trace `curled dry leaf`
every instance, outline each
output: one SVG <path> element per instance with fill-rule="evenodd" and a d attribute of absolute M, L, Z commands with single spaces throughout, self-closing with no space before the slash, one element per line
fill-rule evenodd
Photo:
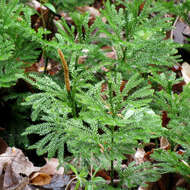
<path fill-rule="evenodd" d="M 37 171 L 41 168 L 33 166 L 32 162 L 29 161 L 27 157 L 26 158 L 22 151 L 18 149 L 13 147 L 14 148 L 8 147 L 5 153 L 1 154 L 0 157 L 0 175 L 2 175 L 2 172 L 6 164 L 11 164 L 12 169 L 16 174 L 20 174 L 21 173 L 27 175 L 25 176 L 29 176 L 32 172 Z"/>
<path fill-rule="evenodd" d="M 105 53 L 106 57 L 113 59 L 116 59 L 116 54 L 113 50 L 112 52 L 109 52 Z"/>
<path fill-rule="evenodd" d="M 78 10 L 82 13 L 89 12 L 90 16 L 92 17 L 96 17 L 100 16 L 100 13 L 96 8 L 87 6 L 82 6 L 84 7 L 77 7 L 77 11 Z"/>
<path fill-rule="evenodd" d="M 45 173 L 49 175 L 53 175 L 58 174 L 62 175 L 64 172 L 64 167 L 61 166 L 58 170 L 59 163 L 58 159 L 54 158 L 52 158 L 49 160 L 46 158 L 45 157 L 46 163 L 40 170 L 41 173 Z"/>
<path fill-rule="evenodd" d="M 61 175 L 57 174 L 53 176 L 51 181 L 52 182 L 48 184 L 43 186 L 44 188 L 51 189 L 56 189 L 54 190 L 62 189 L 69 183 L 70 179 L 71 178 L 67 175 Z"/>
<path fill-rule="evenodd" d="M 117 57 L 116 53 L 113 47 L 109 46 L 105 46 L 101 48 L 104 52 L 105 50 L 105 56 L 112 59 L 116 59 Z"/>
<path fill-rule="evenodd" d="M 168 115 L 166 111 L 162 111 L 162 126 L 165 127 L 167 126 L 170 120 L 170 117 L 169 119 Z"/>
<path fill-rule="evenodd" d="M 95 176 L 97 177 L 101 177 L 106 180 L 111 180 L 111 178 L 106 170 L 102 169 L 104 170 L 99 170 L 96 174 Z"/>
<path fill-rule="evenodd" d="M 40 172 L 37 172 L 33 173 L 30 177 L 30 184 L 35 185 L 41 186 L 49 184 L 51 181 L 52 177 L 48 174 Z"/>
<path fill-rule="evenodd" d="M 145 152 L 143 148 L 138 148 L 134 156 L 134 161 L 135 159 L 136 164 L 140 164 L 144 162 L 144 160 Z"/>
<path fill-rule="evenodd" d="M 181 149 L 180 148 L 177 152 L 177 154 L 182 155 L 186 152 L 185 150 Z"/>
<path fill-rule="evenodd" d="M 185 61 L 182 65 L 182 70 L 181 70 L 184 80 L 186 83 L 187 85 L 190 81 L 190 65 L 186 62 Z"/>
<path fill-rule="evenodd" d="M 177 188 L 178 187 L 184 185 L 186 182 L 184 178 L 182 178 L 178 179 L 178 181 L 176 183 Z"/>
<path fill-rule="evenodd" d="M 27 3 L 30 7 L 31 7 L 37 10 L 39 8 L 44 9 L 42 10 L 47 10 L 47 7 L 43 6 L 42 4 L 35 0 L 32 0 Z"/>
<path fill-rule="evenodd" d="M 80 56 L 78 60 L 78 64 L 83 64 L 87 58 L 87 56 L 85 54 L 84 56 Z"/>
<path fill-rule="evenodd" d="M 66 21 L 69 26 L 70 24 L 70 26 L 74 24 L 73 20 L 72 19 L 69 14 L 63 11 L 62 11 L 58 13 L 62 16 L 60 17 L 63 17 L 65 21 Z M 64 31 L 64 27 L 60 24 L 60 26 L 58 21 L 56 24 L 57 24 L 61 27 L 59 28 L 62 28 Z"/>
<path fill-rule="evenodd" d="M 152 184 L 148 184 L 148 186 L 147 187 L 143 187 L 143 186 L 138 187 L 138 190 L 151 190 L 153 185 Z"/>
<path fill-rule="evenodd" d="M 146 153 L 143 148 L 138 148 L 134 156 L 134 161 L 135 159 L 136 164 L 141 164 L 145 162 L 145 157 Z M 151 183 L 147 183 L 148 186 L 147 187 L 139 186 L 138 190 L 151 190 L 152 184 Z"/>
<path fill-rule="evenodd" d="M 20 179 L 21 181 L 21 176 L 17 173 L 14 172 L 12 168 L 10 163 L 6 165 L 5 171 L 3 184 L 3 188 L 8 190 L 9 189 L 13 189 L 18 186 Z"/>
<path fill-rule="evenodd" d="M 160 148 L 166 150 L 170 149 L 170 144 L 168 140 L 166 139 L 168 138 L 162 137 L 160 139 Z"/>
<path fill-rule="evenodd" d="M 122 80 L 121 83 L 120 88 L 120 92 L 122 92 L 125 87 L 125 86 L 127 82 L 126 80 Z"/>
<path fill-rule="evenodd" d="M 177 19 L 177 21 L 174 26 L 175 26 L 175 29 L 173 31 L 173 36 L 170 37 L 173 37 L 173 40 L 178 43 L 183 44 L 187 43 L 187 40 L 184 34 L 185 34 L 189 33 L 187 31 L 188 25 L 181 20 L 182 19 Z"/>
<path fill-rule="evenodd" d="M 181 82 L 180 82 L 176 84 L 175 83 L 172 87 L 172 91 L 177 94 L 181 94 L 179 93 L 183 92 L 183 87 L 186 83 L 183 81 Z"/>
<path fill-rule="evenodd" d="M 89 12 L 88 13 L 90 14 L 89 23 L 88 23 L 90 27 L 92 24 L 93 24 L 97 16 L 98 17 L 101 15 L 98 9 L 97 9 L 93 7 L 88 6 L 84 6 L 82 7 L 77 7 L 76 9 L 81 13 Z M 102 20 L 105 24 L 106 21 L 106 18 L 104 17 L 103 16 Z"/>
<path fill-rule="evenodd" d="M 190 37 L 190 26 L 188 25 L 186 25 L 183 32 L 184 35 Z"/>
<path fill-rule="evenodd" d="M 29 178 L 27 177 L 23 177 L 20 175 L 14 172 L 11 166 L 11 163 L 8 163 L 10 164 L 6 164 L 8 165 L 6 166 L 4 175 L 1 176 L 1 180 L 2 180 L 0 184 L 0 189 L 7 190 L 31 190 L 30 186 L 28 185 L 29 183 Z"/>

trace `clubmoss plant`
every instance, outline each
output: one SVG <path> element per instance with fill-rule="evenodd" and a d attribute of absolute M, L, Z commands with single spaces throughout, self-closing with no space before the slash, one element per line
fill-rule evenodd
<path fill-rule="evenodd" d="M 176 55 L 179 46 L 170 39 L 166 39 L 166 32 L 172 29 L 172 18 L 164 17 L 166 10 L 165 6 L 160 6 L 159 2 L 150 0 L 116 1 L 117 5 L 106 0 L 100 15 L 93 23 L 89 24 L 90 17 L 88 13 L 81 14 L 77 12 L 69 13 L 73 21 L 72 27 L 68 25 L 64 18 L 56 22 L 57 32 L 51 40 L 43 37 L 49 33 L 45 28 L 39 28 L 37 32 L 30 26 L 31 9 L 27 8 L 17 0 L 9 1 L 0 0 L 0 30 L 2 34 L 0 40 L 4 46 L 0 48 L 0 87 L 9 87 L 15 84 L 19 77 L 32 85 L 36 92 L 24 97 L 23 105 L 31 107 L 31 118 L 35 123 L 26 129 L 23 135 L 36 134 L 41 137 L 39 141 L 29 147 L 36 150 L 39 155 L 47 154 L 48 158 L 58 157 L 61 165 L 72 160 L 71 168 L 76 175 L 77 186 L 83 186 L 87 189 L 115 189 L 128 189 L 140 186 L 144 186 L 149 182 L 156 181 L 162 172 L 174 172 L 179 173 L 187 178 L 189 170 L 189 138 L 188 134 L 189 86 L 185 86 L 181 94 L 172 93 L 172 86 L 179 81 L 174 74 L 167 72 L 169 68 L 179 61 L 180 56 Z M 147 161 L 140 164 L 133 162 L 129 163 L 124 169 L 121 162 L 126 159 L 126 155 L 134 155 L 137 150 L 152 141 L 157 141 L 162 136 L 168 139 L 172 147 L 171 151 L 161 150 L 159 145 L 152 157 L 160 162 L 156 165 Z M 25 62 L 32 62 L 38 58 L 39 54 L 38 50 L 59 62 L 63 67 L 63 76 L 50 76 L 46 73 L 24 73 L 23 66 Z M 101 180 L 95 177 L 95 173 L 103 168 L 110 174 L 110 181 Z M 161 111 L 167 111 L 170 121 L 167 127 L 162 126 Z M 178 155 L 174 147 L 180 145 L 186 152 L 182 155 Z M 92 184 L 87 179 L 89 170 Z M 65 147 L 71 156 L 65 155 Z M 178 163 L 179 168 L 174 166 L 174 161 Z M 108 57 L 109 53 L 113 53 L 114 57 Z M 5 4 L 8 7 L 5 12 Z M 161 87 L 160 92 L 157 86 Z"/>

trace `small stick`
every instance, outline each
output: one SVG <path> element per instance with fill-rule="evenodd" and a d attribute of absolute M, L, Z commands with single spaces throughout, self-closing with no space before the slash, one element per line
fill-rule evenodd
<path fill-rule="evenodd" d="M 173 24 L 173 27 L 175 27 L 177 23 L 180 18 L 181 17 L 177 16 Z M 170 36 L 170 39 L 173 40 L 173 38 L 174 28 L 172 28 Z"/>

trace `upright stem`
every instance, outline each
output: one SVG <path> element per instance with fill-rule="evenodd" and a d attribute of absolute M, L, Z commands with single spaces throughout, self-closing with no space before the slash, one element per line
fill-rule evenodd
<path fill-rule="evenodd" d="M 113 99 L 113 94 L 112 87 L 111 83 L 108 83 L 109 93 L 109 104 L 110 102 L 112 116 L 115 117 L 115 112 L 113 106 L 112 97 Z M 114 182 L 114 163 L 113 161 L 115 160 L 111 160 L 111 164 L 110 162 L 111 168 L 111 183 L 112 187 L 114 185 L 113 180 Z M 112 126 L 111 129 L 111 135 L 112 133 L 111 138 L 111 151 L 113 151 L 114 137 L 114 126 Z"/>
<path fill-rule="evenodd" d="M 43 49 L 43 54 L 42 54 L 45 60 L 44 74 L 48 73 L 47 72 L 48 62 L 48 57 L 46 55 L 45 51 Z"/>
<path fill-rule="evenodd" d="M 43 47 L 43 50 L 42 55 L 45 60 L 44 74 L 46 74 L 47 73 L 48 59 L 45 49 L 45 47 Z M 42 7 L 43 5 L 42 6 L 42 1 L 40 0 L 40 11 L 41 15 L 40 15 L 42 22 L 43 28 L 46 29 L 46 24 L 43 11 Z M 47 34 L 44 35 L 45 40 L 47 40 Z"/>
<path fill-rule="evenodd" d="M 46 23 L 44 18 L 44 14 L 42 9 L 42 5 L 43 7 L 41 0 L 40 3 L 40 11 L 42 20 L 42 24 L 44 29 L 46 28 Z M 45 33 L 45 39 L 47 37 Z"/>
<path fill-rule="evenodd" d="M 61 50 L 59 49 L 58 48 L 58 53 L 61 59 L 62 64 L 64 71 L 64 76 L 65 84 L 68 96 L 69 101 L 71 105 L 72 111 L 72 113 L 73 117 L 77 117 L 76 108 L 76 104 L 72 95 L 71 90 L 70 84 L 69 73 L 69 69 L 67 63 Z"/>
<path fill-rule="evenodd" d="M 114 164 L 112 159 L 111 161 L 111 185 L 113 186 L 114 185 L 113 180 L 114 182 Z M 114 140 L 113 136 L 114 130 L 112 130 L 111 144 L 111 147 L 113 151 L 113 146 Z M 113 127 L 112 126 L 112 128 L 113 128 Z"/>
<path fill-rule="evenodd" d="M 73 117 L 76 118 L 77 117 L 76 104 L 71 94 L 71 92 L 68 92 L 68 97 L 71 104 L 72 112 Z"/>

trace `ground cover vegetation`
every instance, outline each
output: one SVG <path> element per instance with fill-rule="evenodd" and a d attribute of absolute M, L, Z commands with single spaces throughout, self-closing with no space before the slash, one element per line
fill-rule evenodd
<path fill-rule="evenodd" d="M 70 1 L 39 1 L 0 0 L 0 115 L 1 139 L 2 143 L 1 154 L 4 153 L 3 145 L 15 146 L 20 148 L 33 159 L 28 150 L 35 149 L 38 155 L 50 158 L 58 158 L 60 166 L 65 167 L 65 173 L 70 179 L 62 189 L 143 189 L 148 190 L 181 189 L 190 189 L 190 98 L 190 71 L 188 63 L 183 61 L 188 60 L 189 48 L 188 39 L 190 32 L 188 28 L 190 5 L 190 0 L 180 2 L 176 1 L 152 0 L 78 1 L 74 0 Z M 186 27 L 186 31 L 177 31 L 177 25 L 182 24 Z M 67 174 L 67 171 L 72 171 L 72 175 Z M 0 172 L 4 179 L 6 175 Z M 35 188 L 31 185 L 26 188 Z M 5 171 L 7 166 L 2 166 Z"/>

